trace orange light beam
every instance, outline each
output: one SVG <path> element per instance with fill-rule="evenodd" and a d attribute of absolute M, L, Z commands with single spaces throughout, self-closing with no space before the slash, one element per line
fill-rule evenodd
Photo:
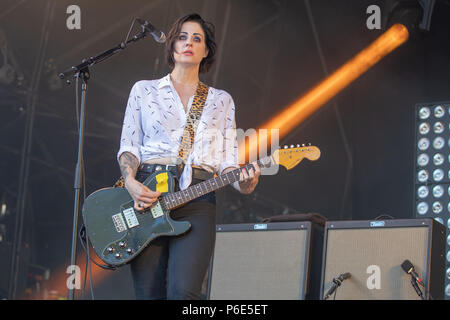
<path fill-rule="evenodd" d="M 304 95 L 260 127 L 268 130 L 269 133 L 271 129 L 278 129 L 280 139 L 291 131 L 317 110 L 361 75 L 384 57 L 402 44 L 408 40 L 409 33 L 406 27 L 401 24 L 395 24 L 368 46 Z M 239 147 L 239 154 L 247 157 L 239 159 L 247 159 L 249 154 L 256 154 L 258 145 L 254 143 L 246 148 L 246 143 L 241 143 Z"/>
<path fill-rule="evenodd" d="M 47 285 L 48 289 L 57 292 L 58 297 L 64 297 L 66 300 L 68 296 L 68 290 L 67 281 L 71 275 L 66 271 L 70 263 L 69 260 L 66 266 L 62 266 L 53 272 Z M 95 285 L 97 285 L 112 274 L 112 271 L 103 269 L 91 262 L 91 267 L 92 283 L 95 290 Z M 84 285 L 85 273 L 86 265 L 87 261 L 85 252 L 81 252 L 77 254 L 77 265 L 80 269 L 79 279 L 81 287 L 80 289 L 75 289 L 75 295 L 79 295 Z M 104 262 L 100 261 L 96 256 L 95 252 L 90 247 L 90 255 L 96 262 L 104 264 Z M 85 295 L 90 297 L 89 284 L 89 269 L 88 271 L 86 289 Z"/>

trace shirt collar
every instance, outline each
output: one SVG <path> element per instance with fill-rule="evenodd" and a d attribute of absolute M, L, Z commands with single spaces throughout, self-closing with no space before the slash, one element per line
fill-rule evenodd
<path fill-rule="evenodd" d="M 170 73 L 165 76 L 166 77 L 161 78 L 158 85 L 158 89 L 162 88 L 166 86 L 171 86 Z"/>

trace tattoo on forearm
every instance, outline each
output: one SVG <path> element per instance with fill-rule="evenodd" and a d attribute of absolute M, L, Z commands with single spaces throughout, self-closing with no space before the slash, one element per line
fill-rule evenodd
<path fill-rule="evenodd" d="M 119 159 L 120 165 L 120 170 L 125 181 L 129 175 L 130 176 L 135 177 L 139 164 L 139 162 L 137 158 L 132 154 L 128 152 L 124 152 L 120 157 Z"/>

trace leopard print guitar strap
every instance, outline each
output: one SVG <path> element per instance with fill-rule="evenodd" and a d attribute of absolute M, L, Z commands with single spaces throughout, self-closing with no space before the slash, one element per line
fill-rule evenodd
<path fill-rule="evenodd" d="M 185 164 L 192 149 L 193 143 L 194 143 L 195 133 L 202 114 L 209 90 L 209 86 L 199 81 L 196 91 L 193 102 L 187 117 L 186 123 L 183 134 L 181 138 L 180 146 L 178 154 L 179 160 L 179 175 L 183 170 Z M 123 177 L 119 177 L 121 178 L 114 184 L 114 187 L 124 187 L 124 181 Z"/>
<path fill-rule="evenodd" d="M 194 142 L 195 134 L 198 124 L 200 120 L 207 97 L 209 89 L 209 87 L 203 83 L 199 81 L 196 91 L 193 102 L 188 115 L 185 128 L 181 139 L 179 151 L 178 156 L 181 163 L 179 167 L 179 173 L 181 174 L 182 171 L 190 153 Z"/>

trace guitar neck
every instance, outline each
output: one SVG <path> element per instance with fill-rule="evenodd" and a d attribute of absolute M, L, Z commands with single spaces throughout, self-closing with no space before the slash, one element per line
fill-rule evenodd
<path fill-rule="evenodd" d="M 216 177 L 204 181 L 189 187 L 187 189 L 168 194 L 163 195 L 162 198 L 163 204 L 166 209 L 172 209 L 211 192 L 215 191 L 219 189 L 235 182 L 239 181 L 240 175 L 243 169 L 250 170 L 248 169 L 253 168 L 253 164 L 247 164 L 247 165 Z M 259 166 L 263 166 L 262 162 L 258 160 L 257 162 Z"/>

